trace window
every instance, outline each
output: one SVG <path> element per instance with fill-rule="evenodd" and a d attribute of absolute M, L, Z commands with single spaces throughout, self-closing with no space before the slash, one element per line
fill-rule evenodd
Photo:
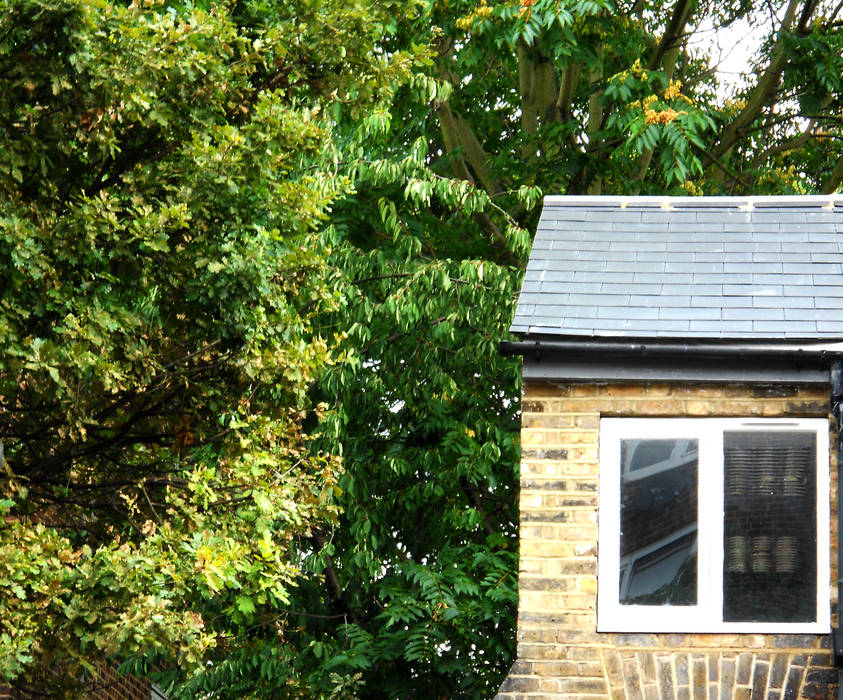
<path fill-rule="evenodd" d="M 825 419 L 673 419 L 603 418 L 600 429 L 600 498 L 598 630 L 608 632 L 826 632 L 830 624 L 829 593 L 828 425 Z"/>

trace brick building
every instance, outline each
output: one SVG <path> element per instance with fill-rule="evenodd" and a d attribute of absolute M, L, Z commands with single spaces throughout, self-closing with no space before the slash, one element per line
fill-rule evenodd
<path fill-rule="evenodd" d="M 518 657 L 497 698 L 639 699 L 774 700 L 837 697 L 838 677 L 829 631 L 837 622 L 837 425 L 830 412 L 843 396 L 843 207 L 828 197 L 692 198 L 548 197 L 545 204 L 512 327 L 522 340 L 501 345 L 504 352 L 524 355 L 523 379 Z"/>

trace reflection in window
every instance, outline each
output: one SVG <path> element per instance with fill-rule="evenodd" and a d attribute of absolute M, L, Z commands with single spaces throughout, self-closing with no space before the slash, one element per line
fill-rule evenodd
<path fill-rule="evenodd" d="M 695 605 L 697 601 L 697 529 L 698 445 L 696 440 L 679 439 L 675 440 L 621 440 L 621 519 L 620 550 L 621 560 L 619 602 L 623 604 L 654 605 Z"/>

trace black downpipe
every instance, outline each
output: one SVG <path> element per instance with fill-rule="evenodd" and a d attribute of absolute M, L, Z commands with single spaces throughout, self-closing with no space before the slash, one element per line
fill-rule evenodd
<path fill-rule="evenodd" d="M 838 669 L 838 700 L 843 700 L 843 628 L 841 616 L 843 609 L 843 543 L 841 543 L 841 526 L 843 526 L 843 362 L 836 360 L 830 365 L 831 409 L 833 414 L 837 419 L 837 515 L 838 537 L 837 566 L 837 610 L 838 620 L 837 627 L 831 629 L 833 657 L 835 665 Z"/>

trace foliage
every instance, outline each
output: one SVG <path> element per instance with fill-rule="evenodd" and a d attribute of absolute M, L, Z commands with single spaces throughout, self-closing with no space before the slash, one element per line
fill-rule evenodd
<path fill-rule="evenodd" d="M 7 451 L 2 555 L 13 561 L 0 585 L 14 594 L 0 611 L 4 675 L 25 682 L 51 659 L 83 667 L 100 653 L 139 673 L 158 663 L 157 678 L 186 697 L 489 697 L 514 659 L 517 577 L 518 367 L 495 351 L 511 315 L 541 194 L 681 194 L 834 192 L 842 183 L 840 5 L 792 0 L 773 11 L 761 3 L 640 0 L 445 0 L 242 2 L 231 5 L 112 5 L 100 0 L 6 0 L 0 34 L 0 113 L 7 147 L 0 157 L 3 277 L 0 300 L 2 436 Z M 709 28 L 737 27 L 742 21 L 767 28 L 744 83 L 727 87 L 711 64 Z"/>
<path fill-rule="evenodd" d="M 388 5 L 301 3 L 114 4 L 103 0 L 6 0 L 0 13 L 0 265 L 0 447 L 2 514 L 0 532 L 0 680 L 71 696 L 103 660 L 142 673 L 153 663 L 185 680 L 253 643 L 250 629 L 274 625 L 300 575 L 299 538 L 317 523 L 336 521 L 334 498 L 340 464 L 336 456 L 318 453 L 304 428 L 325 410 L 308 399 L 308 387 L 333 357 L 328 337 L 313 330 L 312 317 L 338 304 L 314 232 L 337 197 L 350 190 L 349 179 L 338 174 L 326 110 L 339 105 L 353 114 L 389 97 L 388 85 L 409 66 L 409 54 L 375 57 L 371 50 Z"/>
<path fill-rule="evenodd" d="M 401 697 L 424 692 L 436 697 L 490 697 L 508 670 L 515 647 L 518 383 L 515 364 L 498 356 L 494 343 L 505 336 L 527 250 L 525 231 L 535 226 L 539 193 L 696 194 L 831 191 L 840 185 L 840 76 L 837 19 L 830 3 L 790 3 L 776 16 L 759 3 L 615 2 L 595 0 L 429 1 L 423 14 L 405 13 L 383 40 L 385 51 L 432 45 L 437 51 L 403 87 L 389 109 L 352 122 L 338 113 L 338 130 L 356 190 L 336 205 L 324 238 L 331 247 L 334 285 L 344 290 L 339 307 L 319 318 L 324 332 L 343 332 L 343 360 L 326 371 L 318 397 L 339 406 L 323 420 L 325 445 L 341 446 L 344 463 L 337 526 L 315 530 L 313 541 L 322 552 L 308 563 L 323 576 L 296 590 L 297 607 L 312 613 L 297 619 L 317 667 L 361 673 L 360 697 Z M 768 26 L 769 39 L 755 54 L 756 67 L 741 86 L 728 87 L 710 64 L 707 23 L 725 29 L 745 19 Z"/>

